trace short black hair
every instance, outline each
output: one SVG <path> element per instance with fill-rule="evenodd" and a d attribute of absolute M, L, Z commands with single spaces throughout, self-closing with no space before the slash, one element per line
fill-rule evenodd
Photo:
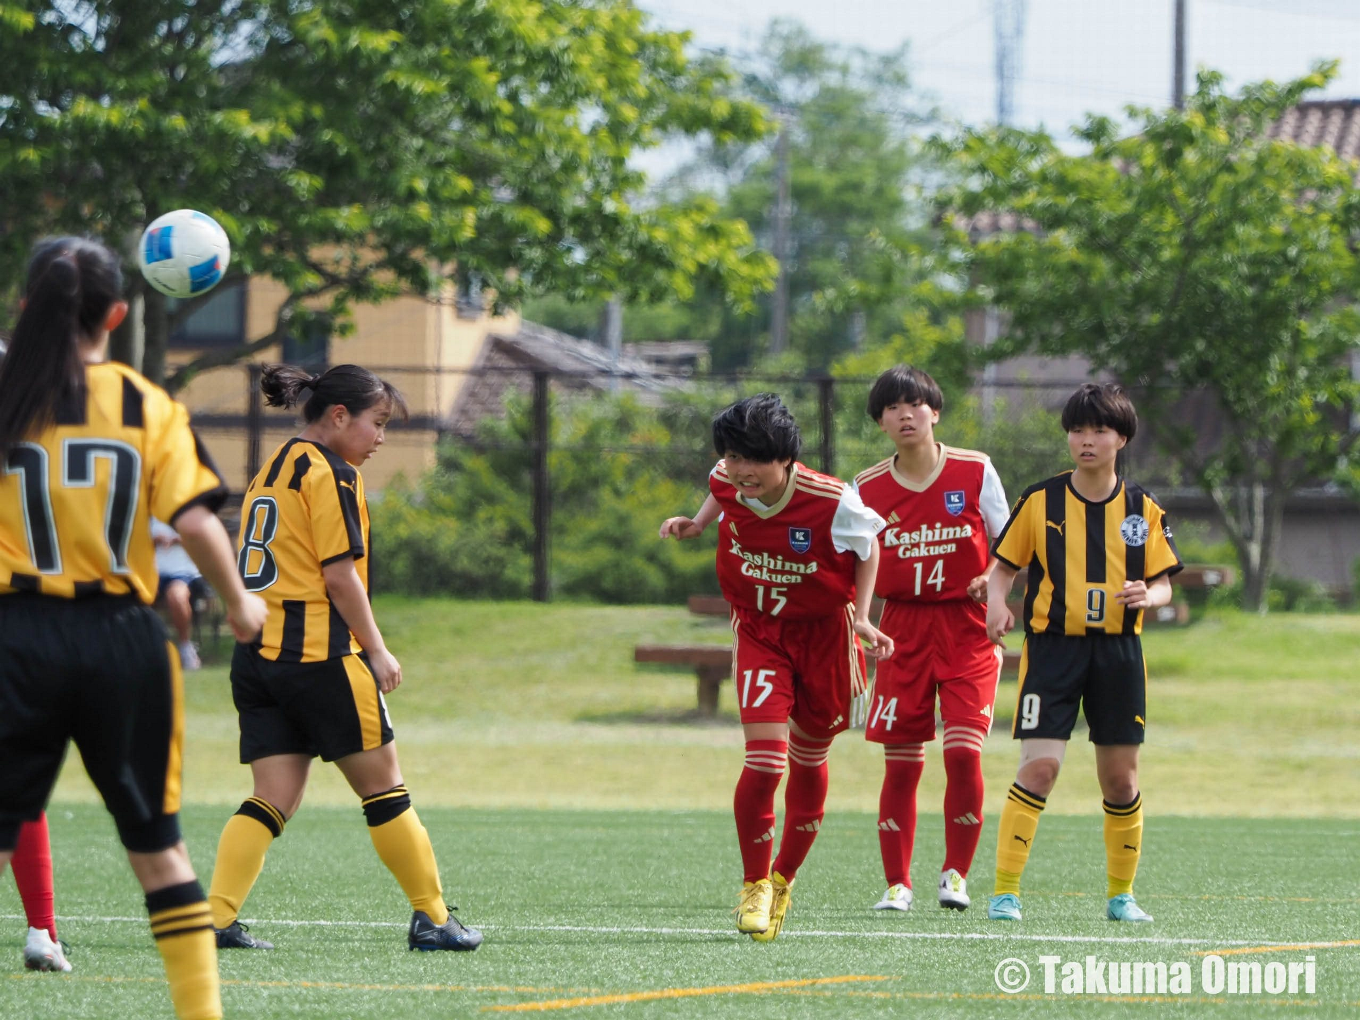
<path fill-rule="evenodd" d="M 868 415 L 876 422 L 880 420 L 885 409 L 894 403 L 925 404 L 937 412 L 942 411 L 944 401 L 941 389 L 932 377 L 922 370 L 906 365 L 897 365 L 882 373 L 874 383 L 868 398 Z"/>
<path fill-rule="evenodd" d="M 1136 434 L 1138 421 L 1134 404 L 1122 386 L 1115 384 L 1102 384 L 1088 383 L 1081 386 L 1068 400 L 1063 410 L 1061 419 L 1063 430 L 1069 432 L 1078 427 L 1087 425 L 1111 428 L 1127 440 L 1132 440 Z"/>
<path fill-rule="evenodd" d="M 802 447 L 800 431 L 791 413 L 775 393 L 760 393 L 737 402 L 717 413 L 712 420 L 712 432 L 715 451 L 721 458 L 730 452 L 755 461 L 766 463 L 797 459 Z"/>

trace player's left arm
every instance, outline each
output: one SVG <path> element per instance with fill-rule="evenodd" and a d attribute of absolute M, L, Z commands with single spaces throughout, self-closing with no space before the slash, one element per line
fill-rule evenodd
<path fill-rule="evenodd" d="M 1152 609 L 1169 604 L 1172 597 L 1171 576 L 1183 568 L 1166 514 L 1151 495 L 1144 494 L 1144 509 L 1149 528 L 1145 551 L 1145 571 L 1149 579 L 1126 580 L 1122 591 L 1114 597 L 1128 609 Z"/>
<path fill-rule="evenodd" d="M 869 618 L 876 581 L 880 555 L 878 533 L 887 525 L 882 517 L 865 505 L 854 486 L 845 485 L 832 523 L 831 534 L 834 548 L 841 553 L 852 553 L 856 556 L 855 575 L 857 602 L 853 624 L 854 630 L 867 644 L 866 654 L 875 659 L 889 658 L 895 649 L 892 639 L 870 623 Z"/>
<path fill-rule="evenodd" d="M 979 506 L 990 542 L 994 542 L 1004 529 L 1009 517 L 1010 511 L 1002 483 L 990 460 L 986 460 L 984 467 L 983 480 L 979 500 Z M 998 561 L 992 557 L 983 572 L 969 582 L 967 593 L 974 601 L 985 603 L 988 599 L 988 581 Z"/>

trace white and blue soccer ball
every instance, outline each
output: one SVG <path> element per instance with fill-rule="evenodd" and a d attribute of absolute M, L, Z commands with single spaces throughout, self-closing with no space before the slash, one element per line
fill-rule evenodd
<path fill-rule="evenodd" d="M 230 244 L 226 233 L 216 220 L 204 213 L 189 209 L 179 209 L 158 217 L 144 231 L 138 247 L 138 259 L 141 272 L 150 285 L 167 296 L 182 299 L 194 297 L 212 288 L 222 279 L 230 262 Z"/>

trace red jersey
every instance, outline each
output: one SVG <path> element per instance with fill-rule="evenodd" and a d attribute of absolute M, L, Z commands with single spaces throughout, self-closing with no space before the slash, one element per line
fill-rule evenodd
<path fill-rule="evenodd" d="M 857 559 L 869 559 L 877 533 L 885 525 L 881 517 L 866 507 L 852 486 L 795 462 L 785 493 L 772 507 L 743 497 L 727 477 L 725 461 L 719 461 L 709 476 L 710 491 L 722 508 L 717 566 L 720 585 L 728 602 L 739 610 L 753 611 L 792 620 L 810 620 L 839 614 L 856 599 L 855 570 Z"/>
<path fill-rule="evenodd" d="M 877 594 L 887 600 L 937 602 L 968 599 L 967 584 L 986 569 L 989 553 L 989 535 L 999 535 L 1008 518 L 1008 507 L 1000 480 L 985 453 L 940 446 L 940 460 L 931 476 L 919 484 L 906 479 L 895 469 L 895 458 L 889 458 L 858 474 L 854 483 L 866 506 L 886 519 L 888 525 L 879 535 L 883 547 L 876 583 Z"/>

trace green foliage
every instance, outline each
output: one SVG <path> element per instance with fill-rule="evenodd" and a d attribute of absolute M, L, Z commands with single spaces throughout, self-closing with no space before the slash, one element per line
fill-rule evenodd
<path fill-rule="evenodd" d="M 736 144 L 762 136 L 768 126 L 759 105 L 730 95 L 730 71 L 718 60 L 689 61 L 682 34 L 653 30 L 643 12 L 626 0 L 420 0 L 395 5 L 377 0 L 255 0 L 217 5 L 178 0 L 45 0 L 0 22 L 0 204 L 8 211 L 0 246 L 0 279 L 17 280 L 31 240 L 55 232 L 93 233 L 127 254 L 142 224 L 163 210 L 187 205 L 216 215 L 234 241 L 233 275 L 262 272 L 284 284 L 292 297 L 279 322 L 283 330 L 301 303 L 343 324 L 348 307 L 405 292 L 428 293 L 453 272 L 480 280 L 502 304 L 516 304 L 528 293 L 558 291 L 576 301 L 613 293 L 651 301 L 712 289 L 737 305 L 748 304 L 773 278 L 769 258 L 753 249 L 750 231 L 703 195 L 645 207 L 633 204 L 645 177 L 629 163 L 632 155 L 676 135 Z M 148 345 L 166 332 L 148 320 Z M 187 302 L 176 314 L 186 316 L 201 302 Z M 215 363 L 242 352 L 215 353 Z"/>
<path fill-rule="evenodd" d="M 627 396 L 615 399 L 555 399 L 549 467 L 552 509 L 552 587 L 556 596 L 614 603 L 677 602 L 694 592 L 716 590 L 710 544 L 661 542 L 657 530 L 663 518 L 696 508 L 702 497 L 700 486 L 713 456 L 683 448 L 671 454 L 675 426 L 688 429 L 696 425 L 697 403 L 683 398 L 659 413 Z M 522 399 L 511 398 L 504 420 L 484 420 L 475 442 L 447 441 L 439 451 L 439 465 L 414 488 L 395 488 L 374 504 L 373 515 L 380 588 L 410 594 L 449 593 L 483 597 L 527 597 L 530 591 L 533 547 L 531 409 Z"/>
<path fill-rule="evenodd" d="M 1349 361 L 1360 344 L 1360 317 L 1352 301 L 1360 291 L 1360 193 L 1353 166 L 1327 147 L 1306 147 L 1269 138 L 1269 125 L 1336 74 L 1332 63 L 1295 82 L 1248 85 L 1233 97 L 1223 92 L 1221 75 L 1203 71 L 1183 110 L 1129 109 L 1139 129 L 1124 137 L 1107 118 L 1090 117 L 1080 135 L 1091 146 L 1088 154 L 1067 155 L 1045 135 L 1007 130 L 973 131 L 943 148 L 963 181 L 940 199 L 946 214 L 970 217 L 987 210 L 1015 214 L 1027 228 L 970 240 L 958 234 L 958 274 L 1011 317 L 1006 335 L 990 352 L 999 359 L 1022 353 L 1081 356 L 1139 389 L 1140 415 L 1152 422 L 1160 453 L 1209 496 L 1241 562 L 1249 605 L 1262 604 L 1287 492 L 1306 481 L 1342 474 L 1359 437 L 1345 426 L 1345 415 L 1360 395 Z M 1175 411 L 1187 390 L 1207 395 L 1224 422 L 1212 446 L 1199 440 L 1192 417 Z"/>

